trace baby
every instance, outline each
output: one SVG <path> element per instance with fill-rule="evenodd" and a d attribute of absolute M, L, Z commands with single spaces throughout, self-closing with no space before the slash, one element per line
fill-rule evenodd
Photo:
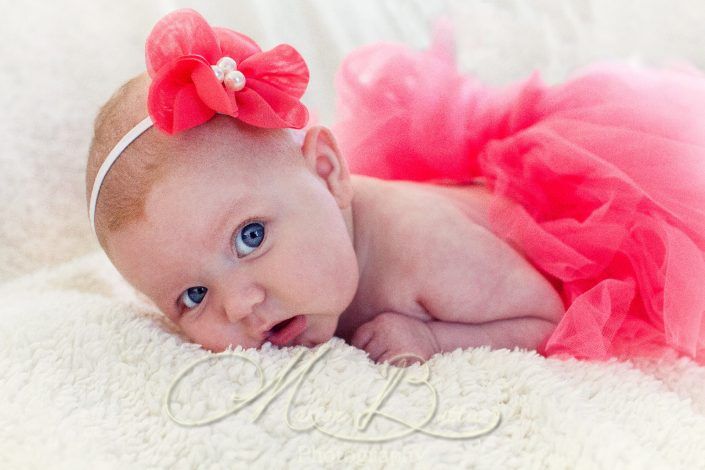
<path fill-rule="evenodd" d="M 278 346 L 303 345 L 309 347 L 328 341 L 334 335 L 365 351 L 377 362 L 389 361 L 399 354 L 414 354 L 425 361 L 436 353 L 484 345 L 496 348 L 535 348 L 552 330 L 565 309 L 553 286 L 516 251 L 491 232 L 485 212 L 492 194 L 481 184 L 445 186 L 352 175 L 331 131 L 318 125 L 307 129 L 302 142 L 295 130 L 256 128 L 230 116 L 217 115 L 204 123 L 172 136 L 149 127 L 123 151 L 102 183 L 95 211 L 95 230 L 101 245 L 117 269 L 131 285 L 151 299 L 191 340 L 214 352 L 229 347 L 257 348 L 269 341 Z M 86 186 L 89 199 L 99 166 L 119 140 L 146 116 L 150 78 L 145 73 L 124 84 L 98 113 L 87 167 Z"/>
<path fill-rule="evenodd" d="M 542 355 L 597 359 L 684 355 L 705 362 L 705 197 L 705 74 L 690 66 L 659 70 L 609 63 L 591 65 L 560 85 L 546 86 L 537 74 L 503 87 L 491 87 L 457 71 L 449 43 L 439 36 L 428 51 L 416 52 L 398 45 L 380 44 L 361 48 L 346 57 L 337 76 L 338 118 L 333 132 L 317 125 L 304 130 L 309 114 L 300 100 L 308 84 L 308 68 L 299 53 L 286 44 L 264 52 L 248 37 L 224 28 L 213 28 L 194 10 L 177 10 L 158 22 L 146 43 L 147 74 L 136 77 L 120 89 L 101 110 L 96 123 L 86 179 L 91 221 L 102 247 L 125 278 L 148 297 L 194 341 L 215 352 L 234 347 L 317 345 L 337 335 L 380 363 L 408 353 L 423 362 L 436 353 L 477 346 L 536 349 Z"/>

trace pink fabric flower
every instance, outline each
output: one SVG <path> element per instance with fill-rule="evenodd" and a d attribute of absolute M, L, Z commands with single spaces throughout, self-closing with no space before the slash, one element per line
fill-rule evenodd
<path fill-rule="evenodd" d="M 283 44 L 264 52 L 253 40 L 242 34 L 225 28 L 211 27 L 200 14 L 191 9 L 180 9 L 165 16 L 154 27 L 146 42 L 146 60 L 148 73 L 152 79 L 148 99 L 148 111 L 156 127 L 169 134 L 174 134 L 204 123 L 217 113 L 229 115 L 255 126 L 269 128 L 303 128 L 308 120 L 308 110 L 299 100 L 308 85 L 309 71 L 302 57 L 293 47 Z M 228 65 L 236 67 L 230 76 Z"/>

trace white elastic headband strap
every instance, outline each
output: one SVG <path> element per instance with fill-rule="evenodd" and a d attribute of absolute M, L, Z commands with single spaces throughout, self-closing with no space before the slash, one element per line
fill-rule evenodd
<path fill-rule="evenodd" d="M 152 119 L 148 116 L 131 129 L 115 146 L 108 155 L 99 169 L 94 182 L 91 194 L 90 207 L 89 211 L 90 223 L 93 229 L 96 234 L 95 219 L 95 213 L 99 191 L 102 183 L 109 170 L 113 164 L 126 148 L 139 136 L 153 125 Z"/>

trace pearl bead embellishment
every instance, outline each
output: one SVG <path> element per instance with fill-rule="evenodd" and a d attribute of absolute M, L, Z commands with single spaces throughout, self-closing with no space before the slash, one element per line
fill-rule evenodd
<path fill-rule="evenodd" d="M 237 70 L 237 64 L 235 60 L 226 56 L 219 59 L 216 65 L 211 66 L 215 75 L 219 82 L 223 83 L 228 90 L 235 91 L 240 91 L 245 87 L 246 79 L 243 73 Z"/>
<path fill-rule="evenodd" d="M 224 80 L 225 86 L 230 90 L 235 91 L 239 91 L 243 89 L 246 81 L 245 76 L 241 72 L 237 70 L 232 71 L 227 73 Z"/>
<path fill-rule="evenodd" d="M 216 65 L 211 66 L 211 67 L 215 75 L 219 82 L 222 82 L 224 79 L 224 73 L 222 69 Z"/>
<path fill-rule="evenodd" d="M 217 66 L 222 70 L 224 74 L 226 74 L 236 69 L 237 65 L 236 61 L 230 57 L 224 56 L 217 62 Z"/>

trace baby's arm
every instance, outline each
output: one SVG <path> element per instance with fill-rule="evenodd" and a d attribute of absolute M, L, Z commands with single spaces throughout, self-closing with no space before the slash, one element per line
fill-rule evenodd
<path fill-rule="evenodd" d="M 526 259 L 510 245 L 485 228 L 460 217 L 455 217 L 451 214 L 440 219 L 436 225 L 445 229 L 425 233 L 424 243 L 410 246 L 407 255 L 414 260 L 414 277 L 407 282 L 410 291 L 415 293 L 415 301 L 432 319 L 453 324 L 490 325 L 499 320 L 519 320 L 514 323 L 522 325 L 528 323 L 519 319 L 531 317 L 556 324 L 565 312 L 561 297 L 548 280 Z M 493 332 L 500 327 L 486 326 Z"/>
<path fill-rule="evenodd" d="M 400 363 L 393 360 L 396 355 L 411 354 L 421 359 L 421 361 L 410 358 L 406 359 L 408 364 L 427 360 L 436 353 L 451 352 L 458 348 L 464 349 L 486 345 L 493 349 L 514 348 L 536 349 L 543 339 L 552 332 L 555 324 L 544 319 L 533 317 L 523 317 L 498 320 L 477 324 L 458 323 L 441 321 L 433 321 L 425 322 L 407 315 L 394 312 L 384 312 L 357 328 L 351 340 L 352 345 L 366 351 L 371 359 L 380 363 L 386 361 Z"/>
<path fill-rule="evenodd" d="M 520 317 L 498 320 L 477 324 L 458 323 L 439 321 L 426 322 L 438 345 L 439 352 L 449 352 L 458 348 L 462 349 L 487 345 L 492 349 L 499 349 L 503 348 L 512 349 L 516 347 L 532 350 L 536 349 L 539 345 L 553 330 L 556 326 L 553 322 L 535 317 Z"/>

